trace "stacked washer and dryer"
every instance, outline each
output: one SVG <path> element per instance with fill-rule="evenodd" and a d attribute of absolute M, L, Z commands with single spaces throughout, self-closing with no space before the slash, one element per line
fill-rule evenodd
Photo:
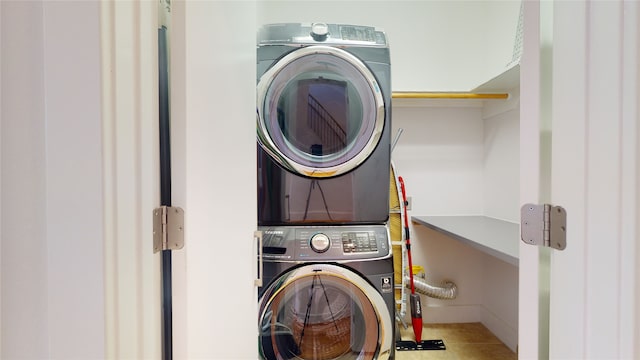
<path fill-rule="evenodd" d="M 388 359 L 394 356 L 394 306 L 393 260 L 388 229 L 391 113 L 391 94 L 389 48 L 385 34 L 373 27 L 331 24 L 267 24 L 258 33 L 257 60 L 257 121 L 258 225 L 263 234 L 262 259 L 263 286 L 259 290 L 259 352 L 262 359 Z"/>

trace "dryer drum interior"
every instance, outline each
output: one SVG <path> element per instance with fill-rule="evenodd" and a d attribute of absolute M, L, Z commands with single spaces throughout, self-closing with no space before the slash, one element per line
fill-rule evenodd
<path fill-rule="evenodd" d="M 375 294 L 375 289 L 362 289 L 359 284 L 330 271 L 318 270 L 290 278 L 286 275 L 272 284 L 265 294 L 261 308 L 260 329 L 260 348 L 263 359 L 375 359 L 380 349 L 379 339 L 384 331 L 379 322 L 379 310 L 368 294 Z"/>
<path fill-rule="evenodd" d="M 352 170 L 366 160 L 376 147 L 382 134 L 385 120 L 384 103 L 380 88 L 374 75 L 357 57 L 339 48 L 323 46 L 310 46 L 289 53 L 279 60 L 262 76 L 258 85 L 258 138 L 261 146 L 276 161 L 287 170 L 309 177 L 324 177 L 337 176 Z"/>
<path fill-rule="evenodd" d="M 257 122 L 257 174 L 258 222 L 260 226 L 316 224 L 378 224 L 386 222 L 388 215 L 388 174 L 390 154 L 391 109 L 390 90 L 390 68 L 387 47 L 346 46 L 308 45 L 298 47 L 270 42 L 258 46 Z"/>

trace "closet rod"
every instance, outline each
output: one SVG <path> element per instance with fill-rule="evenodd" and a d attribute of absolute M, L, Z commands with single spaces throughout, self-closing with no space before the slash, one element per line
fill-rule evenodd
<path fill-rule="evenodd" d="M 510 95 L 507 93 L 477 93 L 455 92 L 392 92 L 392 98 L 397 99 L 507 99 Z"/>

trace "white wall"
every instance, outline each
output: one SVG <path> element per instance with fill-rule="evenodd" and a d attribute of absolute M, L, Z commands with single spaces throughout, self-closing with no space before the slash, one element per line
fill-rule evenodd
<path fill-rule="evenodd" d="M 517 222 L 519 218 L 519 96 L 516 88 L 507 100 L 478 101 L 474 100 L 394 100 L 393 117 L 394 129 L 403 128 L 403 133 L 393 153 L 397 174 L 404 177 L 408 194 L 412 199 L 412 209 L 409 215 L 484 215 Z M 413 263 L 424 266 L 428 282 L 437 286 L 444 280 L 451 280 L 457 284 L 460 293 L 455 300 L 439 300 L 422 296 L 424 321 L 430 323 L 447 322 L 481 322 L 515 352 L 518 342 L 518 268 L 472 248 L 454 239 L 420 225 L 412 224 L 412 245 Z"/>
<path fill-rule="evenodd" d="M 43 42 L 42 3 L 37 2 L 19 3 L 2 2 L 2 87 L 2 150 L 2 187 L 1 192 L 2 200 L 1 251 L 2 321 L 1 328 L 2 358 L 22 356 L 29 358 L 44 358 L 48 356 L 47 266 L 46 213 L 44 205 L 46 200 L 45 167 L 45 119 L 43 75 Z M 34 45 L 22 47 L 21 43 Z"/>
<path fill-rule="evenodd" d="M 483 268 L 481 314 L 481 322 L 504 343 L 513 351 L 516 352 L 518 347 L 519 319 L 518 314 L 519 268 L 486 254 L 483 254 Z"/>
<path fill-rule="evenodd" d="M 31 1 L 27 2 L 2 2 L 2 82 L 1 101 L 2 167 L 1 256 L 1 358 L 99 359 L 104 357 L 104 291 L 102 205 L 102 174 L 101 151 L 99 7 L 97 2 L 84 3 Z"/>
<path fill-rule="evenodd" d="M 447 280 L 453 281 L 458 286 L 458 296 L 452 300 L 440 300 L 421 295 L 423 310 L 423 322 L 428 323 L 452 323 L 481 322 L 502 341 L 515 352 L 518 344 L 518 268 L 473 248 L 441 233 L 423 226 L 413 226 L 411 242 L 412 244 L 413 264 L 424 266 L 427 282 L 436 286 Z M 405 320 L 410 321 L 408 314 Z"/>
<path fill-rule="evenodd" d="M 392 155 L 398 174 L 404 177 L 408 194 L 412 198 L 412 213 L 423 215 L 474 215 L 481 214 L 483 209 L 483 127 L 481 103 L 475 102 L 453 101 L 455 102 L 437 103 L 433 106 L 394 106 L 392 114 L 393 134 L 402 128 L 403 132 Z"/>
<path fill-rule="evenodd" d="M 517 89 L 512 89 L 508 100 L 479 101 L 475 100 L 394 100 L 393 115 L 393 135 L 400 129 L 404 130 L 392 155 L 398 173 L 404 177 L 408 193 L 412 198 L 412 213 L 419 215 L 484 215 L 514 222 L 519 222 L 519 94 Z"/>
<path fill-rule="evenodd" d="M 487 60 L 485 64 L 486 68 L 486 73 L 493 77 L 503 72 L 506 68 L 519 60 L 519 56 L 514 59 L 514 48 L 515 43 L 521 41 L 516 39 L 517 35 L 518 22 L 520 17 L 521 1 L 517 0 L 504 0 L 502 1 L 483 1 L 485 8 L 484 22 L 482 23 L 484 32 L 484 48 L 483 52 Z"/>
<path fill-rule="evenodd" d="M 501 72 L 511 59 L 520 5 L 520 1 L 314 1 L 293 1 L 266 0 L 258 2 L 258 24 L 285 22 L 308 22 L 347 23 L 374 26 L 384 29 L 390 40 L 392 68 L 392 90 L 397 91 L 467 91 L 479 85 Z"/>
<path fill-rule="evenodd" d="M 482 313 L 484 266 L 485 255 L 479 251 L 447 236 L 423 226 L 413 225 L 411 237 L 413 264 L 424 266 L 427 282 L 434 285 L 439 285 L 444 280 L 452 280 L 458 287 L 459 294 L 455 300 L 443 300 L 435 299 L 422 295 L 423 319 L 424 323 L 451 323 L 480 322 L 482 318 Z"/>
<path fill-rule="evenodd" d="M 519 138 L 520 122 L 520 104 L 519 88 L 509 90 L 509 99 L 501 101 L 487 101 L 483 110 L 484 157 L 483 162 L 483 214 L 487 216 L 518 223 L 520 218 L 519 184 L 520 144 Z"/>
<path fill-rule="evenodd" d="M 520 187 L 519 177 L 520 167 L 520 104 L 519 88 L 509 90 L 509 99 L 502 101 L 487 101 L 483 110 L 484 139 L 483 180 L 483 215 L 517 223 L 520 219 L 520 201 L 519 197 Z M 482 312 L 482 322 L 513 351 L 517 351 L 519 326 L 518 315 L 519 268 L 485 254 L 484 265 Z M 516 238 L 512 241 L 520 241 Z"/>

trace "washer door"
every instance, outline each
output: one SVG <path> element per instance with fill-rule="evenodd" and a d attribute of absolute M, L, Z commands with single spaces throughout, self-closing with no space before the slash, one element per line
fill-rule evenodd
<path fill-rule="evenodd" d="M 259 143 L 279 164 L 290 171 L 309 177 L 327 177 L 336 176 L 350 171 L 365 161 L 375 148 L 382 134 L 385 119 L 384 103 L 380 88 L 374 76 L 364 63 L 352 54 L 338 48 L 323 46 L 309 46 L 293 51 L 282 58 L 261 77 L 257 87 L 257 130 Z"/>
<path fill-rule="evenodd" d="M 392 320 L 388 309 L 380 293 L 359 275 L 345 268 L 327 264 L 316 264 L 299 267 L 284 274 L 270 285 L 260 300 L 259 324 L 260 328 L 259 347 L 262 359 L 313 359 L 317 360 L 336 359 L 387 359 L 391 354 Z"/>

